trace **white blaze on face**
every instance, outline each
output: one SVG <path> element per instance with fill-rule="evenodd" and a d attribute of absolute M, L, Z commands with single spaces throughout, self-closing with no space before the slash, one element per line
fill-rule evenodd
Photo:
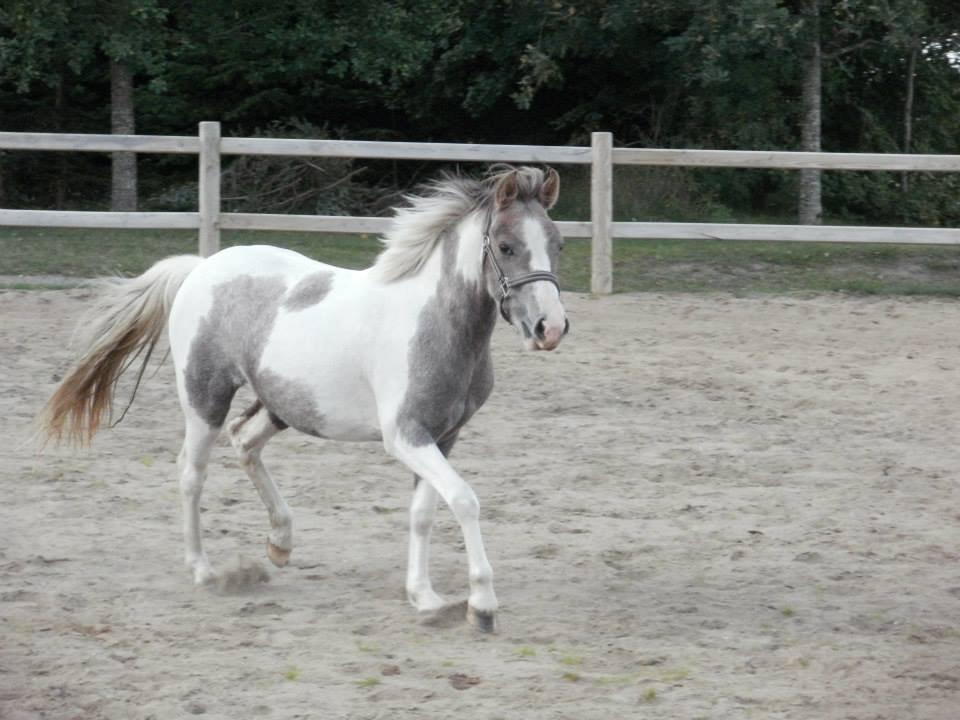
<path fill-rule="evenodd" d="M 533 309 L 537 314 L 530 318 L 534 323 L 542 316 L 545 328 L 545 336 L 551 347 L 556 345 L 562 336 L 566 323 L 566 314 L 560 298 L 559 289 L 551 282 L 539 281 L 531 284 L 530 289 L 539 309 Z M 545 271 L 552 272 L 548 249 L 548 239 L 541 221 L 534 217 L 528 217 L 523 220 L 522 231 L 527 248 L 531 255 L 530 271 Z"/>

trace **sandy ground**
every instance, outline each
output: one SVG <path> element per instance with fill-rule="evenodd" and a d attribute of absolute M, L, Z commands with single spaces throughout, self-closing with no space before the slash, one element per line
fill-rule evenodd
<path fill-rule="evenodd" d="M 2 718 L 397 718 L 770 718 L 930 720 L 960 718 L 960 510 L 957 481 L 960 404 L 960 304 L 939 300 L 697 295 L 567 296 L 574 331 L 555 354 L 523 354 L 511 329 L 501 326 L 495 339 L 498 388 L 454 452 L 454 462 L 481 498 L 483 526 L 502 606 L 499 635 L 480 636 L 458 620 L 424 625 L 402 597 L 410 476 L 375 444 L 332 444 L 285 432 L 264 455 L 295 513 L 296 546 L 290 568 L 269 570 L 270 582 L 229 594 L 193 587 L 183 564 L 175 466 L 181 430 L 169 365 L 145 384 L 129 417 L 86 451 L 50 450 L 39 456 L 26 439 L 30 422 L 70 357 L 65 343 L 88 298 L 85 290 L 0 292 L 0 437 L 4 438 L 0 478 L 0 714 Z M 262 557 L 267 516 L 225 442 L 215 452 L 204 499 L 207 546 L 215 565 Z M 452 602 L 466 596 L 466 565 L 458 530 L 444 508 L 434 538 L 433 580 Z"/>

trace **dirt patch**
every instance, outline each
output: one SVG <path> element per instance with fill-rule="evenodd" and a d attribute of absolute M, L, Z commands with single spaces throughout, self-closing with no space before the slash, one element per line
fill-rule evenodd
<path fill-rule="evenodd" d="M 90 450 L 33 452 L 29 424 L 71 357 L 65 344 L 89 299 L 84 291 L 0 292 L 2 458 L 0 520 L 0 718 L 349 717 L 593 718 L 626 717 L 953 719 L 960 704 L 960 512 L 956 501 L 960 412 L 960 305 L 945 300 L 697 295 L 566 296 L 574 329 L 556 354 L 525 354 L 511 329 L 501 326 L 494 337 L 498 386 L 453 453 L 454 464 L 475 488 L 502 609 L 498 635 L 485 637 L 458 621 L 422 622 L 402 597 L 410 476 L 375 444 L 335 444 L 283 432 L 263 455 L 295 513 L 295 549 L 287 569 L 263 568 L 267 515 L 225 441 L 216 449 L 203 501 L 207 548 L 215 567 L 226 568 L 237 556 L 257 558 L 224 593 L 192 586 L 182 555 L 175 463 L 182 429 L 169 366 L 145 382 L 124 424 L 102 434 Z M 454 604 L 466 595 L 466 565 L 458 529 L 443 509 L 434 536 L 433 574 L 438 591 Z"/>

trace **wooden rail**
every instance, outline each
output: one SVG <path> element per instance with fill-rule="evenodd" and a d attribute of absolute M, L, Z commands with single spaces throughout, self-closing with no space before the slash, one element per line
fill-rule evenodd
<path fill-rule="evenodd" d="M 776 240 L 802 242 L 852 242 L 922 244 L 960 244 L 960 229 L 740 224 L 613 222 L 613 167 L 628 165 L 752 168 L 946 172 L 960 172 L 960 155 L 877 154 L 629 148 L 614 148 L 611 133 L 593 133 L 591 147 L 388 142 L 247 138 L 222 138 L 218 122 L 201 122 L 198 136 L 139 136 L 0 132 L 0 150 L 162 153 L 198 155 L 199 172 L 199 212 L 91 212 L 0 209 L 0 225 L 92 228 L 197 229 L 200 255 L 207 256 L 219 250 L 221 229 L 282 230 L 356 233 L 383 233 L 389 226 L 390 218 L 236 213 L 221 213 L 220 172 L 222 155 L 310 156 L 453 161 L 591 165 L 591 221 L 558 221 L 561 233 L 569 237 L 588 237 L 592 239 L 591 290 L 602 295 L 613 291 L 613 238 L 657 239 Z"/>
<path fill-rule="evenodd" d="M 9 150 L 99 152 L 113 152 L 120 151 L 144 153 L 198 154 L 200 147 L 199 137 L 181 136 L 140 136 L 85 134 L 20 133 L 8 132 L 0 132 L 0 149 Z"/>
<path fill-rule="evenodd" d="M 641 149 L 618 148 L 613 150 L 614 163 L 625 165 L 651 165 L 662 166 L 673 165 L 693 167 L 714 167 L 768 169 L 800 169 L 943 172 L 960 170 L 960 155 L 880 154 L 809 152 L 764 151 Z"/>

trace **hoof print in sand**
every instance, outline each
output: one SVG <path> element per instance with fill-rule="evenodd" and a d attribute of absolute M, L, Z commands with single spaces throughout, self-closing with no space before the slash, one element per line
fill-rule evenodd
<path fill-rule="evenodd" d="M 252 590 L 262 584 L 269 582 L 270 577 L 266 569 L 260 564 L 254 561 L 241 558 L 237 560 L 235 566 L 225 569 L 214 578 L 212 582 L 213 589 L 218 593 L 227 594 L 238 594 Z"/>
<path fill-rule="evenodd" d="M 421 613 L 420 624 L 430 627 L 441 628 L 450 628 L 466 624 L 467 600 L 448 604 L 436 610 Z"/>

